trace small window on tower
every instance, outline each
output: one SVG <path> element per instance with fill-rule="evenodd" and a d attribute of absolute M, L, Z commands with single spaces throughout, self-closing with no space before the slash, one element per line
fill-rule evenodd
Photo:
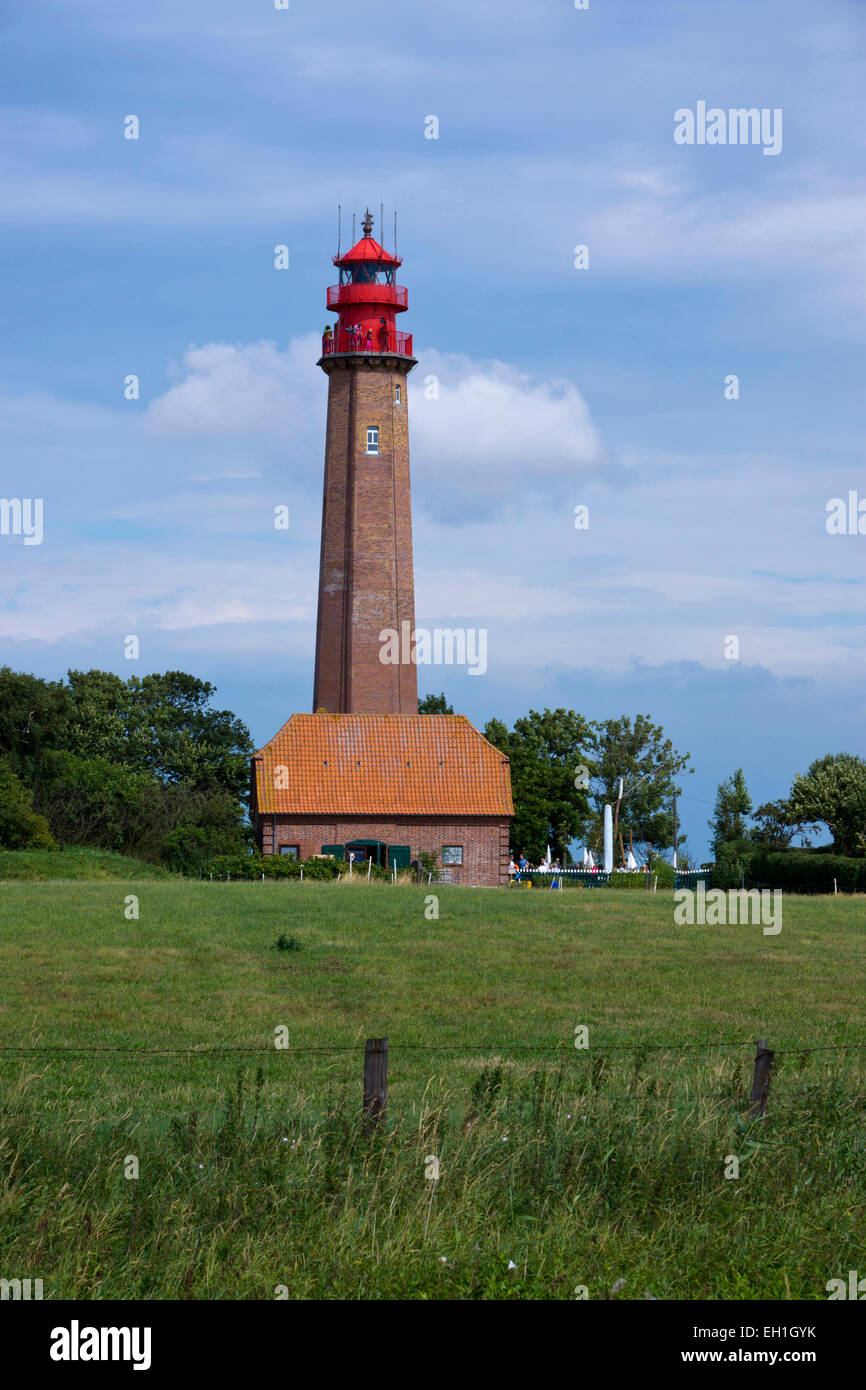
<path fill-rule="evenodd" d="M 366 451 L 368 455 L 379 455 L 379 427 L 368 427 L 366 433 L 367 440 Z"/>
<path fill-rule="evenodd" d="M 401 385 L 396 383 L 395 388 L 395 404 L 400 405 L 402 400 L 401 395 Z"/>

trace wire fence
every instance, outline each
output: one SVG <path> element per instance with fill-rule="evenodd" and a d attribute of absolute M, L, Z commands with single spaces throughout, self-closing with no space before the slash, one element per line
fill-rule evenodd
<path fill-rule="evenodd" d="M 626 1052 L 663 1052 L 676 1055 L 709 1054 L 723 1049 L 756 1048 L 756 1040 L 718 1040 L 703 1044 L 666 1043 L 637 1040 L 625 1043 L 594 1042 L 592 1047 L 576 1047 L 571 1037 L 561 1042 L 514 1043 L 504 1042 L 478 1042 L 434 1044 L 390 1041 L 391 1052 L 449 1052 L 486 1054 L 517 1051 L 534 1053 L 553 1052 L 577 1053 Z M 217 1047 L 199 1047 L 151 1048 L 108 1045 L 74 1045 L 53 1046 L 18 1044 L 0 1044 L 0 1054 L 50 1056 L 80 1055 L 165 1056 L 202 1057 L 250 1054 L 255 1055 L 364 1054 L 365 1042 L 348 1044 L 306 1044 L 290 1047 L 255 1044 L 240 1044 Z M 838 1043 L 815 1045 L 805 1041 L 773 1048 L 775 1056 L 829 1052 L 866 1051 L 866 1043 Z"/>

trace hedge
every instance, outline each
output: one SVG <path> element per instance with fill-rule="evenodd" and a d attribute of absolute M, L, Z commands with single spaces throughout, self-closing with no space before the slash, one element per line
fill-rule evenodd
<path fill-rule="evenodd" d="M 313 857 L 301 863 L 298 859 L 287 855 L 236 854 L 216 856 L 202 868 L 202 877 L 226 880 L 227 874 L 233 879 L 260 879 L 264 873 L 265 878 L 300 878 L 302 866 L 305 879 L 331 879 L 336 877 L 343 867 L 330 857 Z"/>
<path fill-rule="evenodd" d="M 866 893 L 866 858 L 855 858 L 826 853 L 818 854 L 793 850 L 783 851 L 759 851 L 750 855 L 745 872 L 748 886 L 777 888 L 791 892 L 818 893 L 834 891 L 834 878 L 839 891 Z"/>
<path fill-rule="evenodd" d="M 627 873 L 611 872 L 607 887 L 620 890 L 634 890 L 647 891 L 647 876 L 645 872 L 633 872 Z M 653 889 L 653 876 L 652 872 L 649 876 L 649 892 Z M 665 886 L 659 880 L 659 886 Z"/>

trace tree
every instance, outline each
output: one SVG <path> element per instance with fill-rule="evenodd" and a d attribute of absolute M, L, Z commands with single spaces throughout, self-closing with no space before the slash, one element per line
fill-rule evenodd
<path fill-rule="evenodd" d="M 862 854 L 866 848 L 866 760 L 842 751 L 834 755 L 827 755 L 813 762 L 806 774 L 795 777 L 788 802 L 789 814 L 792 821 L 812 825 L 826 825 L 832 835 L 834 852 L 843 855 Z"/>
<path fill-rule="evenodd" d="M 30 674 L 15 672 L 7 666 L 0 668 L 0 755 L 5 755 L 14 771 L 27 783 L 31 782 L 44 750 L 63 746 L 70 705 L 69 691 L 61 682 L 47 682 Z"/>
<path fill-rule="evenodd" d="M 502 720 L 491 719 L 484 728 L 484 736 L 510 759 L 515 812 L 511 833 L 512 846 L 537 863 L 543 858 L 549 843 L 567 861 L 568 846 L 585 822 L 589 808 L 586 790 L 582 784 L 581 769 L 585 764 L 589 726 L 584 718 L 573 711 L 561 708 L 554 711 L 547 709 L 541 714 L 531 709 L 527 716 L 517 719 L 510 731 Z"/>
<path fill-rule="evenodd" d="M 674 835 L 672 806 L 676 776 L 685 770 L 691 755 L 680 754 L 664 736 L 663 728 L 652 723 L 648 716 L 638 714 L 633 721 L 627 716 L 592 723 L 588 749 L 592 769 L 590 779 L 593 809 L 587 823 L 587 833 L 596 845 L 602 840 L 604 805 L 614 806 L 615 838 L 619 834 L 620 853 L 625 857 L 621 828 L 628 830 L 630 841 L 646 851 L 671 847 Z M 621 803 L 619 796 L 619 779 L 624 783 Z"/>
<path fill-rule="evenodd" d="M 46 820 L 32 809 L 33 793 L 16 774 L 8 758 L 0 756 L 0 848 L 11 849 L 38 848 L 55 848 L 55 843 Z"/>
<path fill-rule="evenodd" d="M 152 774 L 137 772 L 101 757 L 87 758 L 62 750 L 50 750 L 43 757 L 35 790 L 35 805 L 48 821 L 55 836 L 64 844 L 84 844 L 115 851 L 146 855 L 145 826 L 149 816 L 158 815 L 161 784 Z"/>
<path fill-rule="evenodd" d="M 718 858 L 724 846 L 748 839 L 746 819 L 751 813 L 753 805 L 746 783 L 743 770 L 738 768 L 731 777 L 718 785 L 713 815 L 707 824 L 712 831 L 712 844 L 714 855 Z"/>
<path fill-rule="evenodd" d="M 249 758 L 254 749 L 247 727 L 230 712 L 208 708 L 216 687 L 179 670 L 123 680 L 111 673 L 94 670 L 87 672 L 69 671 L 69 686 L 72 704 L 66 748 L 86 758 L 100 757 L 136 770 L 152 772 L 164 782 L 185 782 L 198 789 L 223 788 L 240 802 L 249 789 Z"/>
<path fill-rule="evenodd" d="M 215 687 L 181 671 L 124 679 L 111 671 L 69 671 L 66 684 L 50 682 L 5 667 L 0 670 L 0 758 L 7 761 L 3 784 L 7 840 L 22 844 L 27 817 L 43 818 L 60 841 L 120 850 L 177 866 L 187 850 L 192 868 L 202 854 L 239 852 L 249 838 L 243 807 L 249 785 L 249 757 L 254 747 L 246 726 L 230 712 L 211 708 Z"/>
<path fill-rule="evenodd" d="M 802 829 L 790 820 L 791 812 L 788 803 L 782 799 L 777 801 L 764 803 L 755 810 L 753 817 L 755 824 L 751 832 L 751 837 L 756 844 L 768 849 L 780 850 L 788 848 L 795 834 L 804 834 Z"/>
<path fill-rule="evenodd" d="M 439 695 L 429 694 L 425 696 L 419 701 L 418 710 L 419 714 L 427 714 L 454 715 L 454 708 L 447 702 L 444 692 Z"/>

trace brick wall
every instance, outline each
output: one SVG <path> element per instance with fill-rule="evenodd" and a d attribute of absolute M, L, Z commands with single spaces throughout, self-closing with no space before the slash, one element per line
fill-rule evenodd
<path fill-rule="evenodd" d="M 379 632 L 388 627 L 400 632 L 404 620 L 414 629 L 414 603 L 407 389 L 406 376 L 414 363 L 408 358 L 323 358 L 321 364 L 329 377 L 321 554 L 313 712 L 323 708 L 331 713 L 417 713 L 417 668 L 413 663 L 382 664 Z M 379 455 L 366 454 L 367 427 L 379 428 Z M 395 404 L 395 386 L 400 385 L 401 403 Z"/>
<path fill-rule="evenodd" d="M 509 842 L 509 819 L 488 818 L 466 819 L 426 819 L 411 817 L 386 819 L 370 818 L 365 820 L 327 817 L 293 817 L 277 814 L 276 819 L 276 852 L 281 844 L 298 845 L 301 859 L 320 853 L 323 844 L 344 844 L 357 840 L 378 840 L 387 844 L 410 845 L 413 859 L 420 850 L 437 852 L 441 866 L 443 845 L 463 845 L 463 864 L 459 871 L 459 883 L 480 886 L 500 886 L 508 882 Z M 274 817 L 266 814 L 257 817 L 257 835 L 262 854 L 274 853 Z"/>

